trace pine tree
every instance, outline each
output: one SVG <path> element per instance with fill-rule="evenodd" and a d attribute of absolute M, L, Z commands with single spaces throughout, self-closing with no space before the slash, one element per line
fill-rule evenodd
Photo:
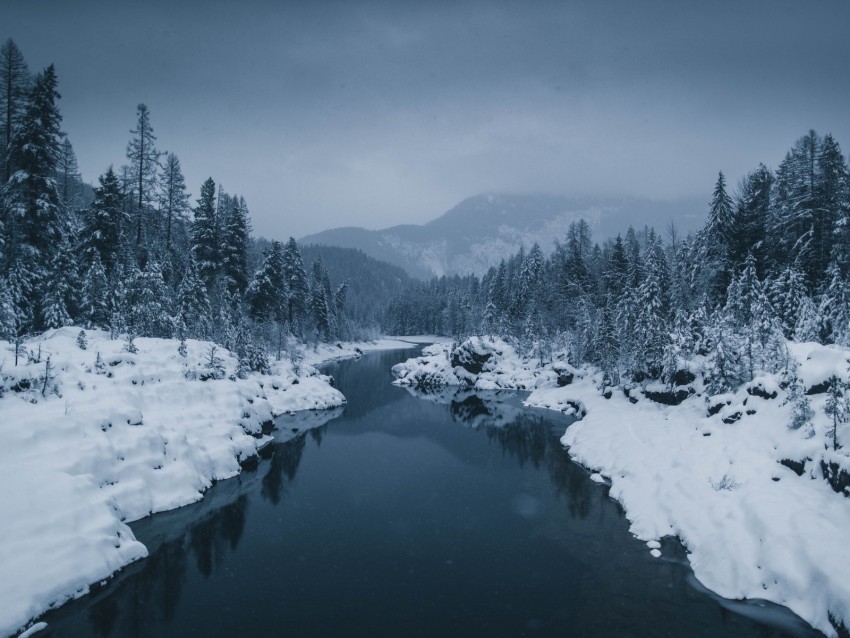
<path fill-rule="evenodd" d="M 820 341 L 827 343 L 835 343 L 846 346 L 850 345 L 850 287 L 843 277 L 836 261 L 832 261 L 826 271 L 827 286 L 821 297 L 818 312 L 821 322 Z"/>
<path fill-rule="evenodd" d="M 254 320 L 261 322 L 275 321 L 279 322 L 287 320 L 286 295 L 286 281 L 284 263 L 284 250 L 281 242 L 275 241 L 265 254 L 263 264 L 255 274 L 247 290 L 246 297 L 248 302 L 249 314 Z"/>
<path fill-rule="evenodd" d="M 200 339 L 205 339 L 209 337 L 211 330 L 211 310 L 207 292 L 198 274 L 194 259 L 190 258 L 183 278 L 178 289 L 176 301 L 177 312 L 176 321 L 177 325 L 181 325 L 185 328 L 183 336 L 187 334 L 194 336 Z"/>
<path fill-rule="evenodd" d="M 664 353 L 669 341 L 667 318 L 669 305 L 664 283 L 666 268 L 666 264 L 663 253 L 653 236 L 646 252 L 645 277 L 637 293 L 640 305 L 635 324 L 635 337 L 640 349 L 640 358 L 637 363 L 637 371 L 651 378 L 656 378 L 662 373 Z"/>
<path fill-rule="evenodd" d="M 105 328 L 108 324 L 109 319 L 108 302 L 108 285 L 107 278 L 98 254 L 96 251 L 84 275 L 82 286 L 80 307 L 79 314 L 83 325 L 89 328 Z"/>
<path fill-rule="evenodd" d="M 328 303 L 331 298 L 329 276 L 321 260 L 316 258 L 311 267 L 311 274 L 310 287 L 312 316 L 317 336 L 321 340 L 328 340 L 331 335 L 331 311 Z"/>
<path fill-rule="evenodd" d="M 46 328 L 56 328 L 72 324 L 73 299 L 78 289 L 74 259 L 70 245 L 67 241 L 63 240 L 55 251 L 47 273 L 42 301 L 42 325 Z"/>
<path fill-rule="evenodd" d="M 620 353 L 619 348 L 620 340 L 616 324 L 616 303 L 614 299 L 614 292 L 607 292 L 606 301 L 597 314 L 597 325 L 595 333 L 596 339 L 593 350 L 595 354 L 595 361 L 606 374 L 610 384 L 615 385 L 619 383 L 619 365 Z"/>
<path fill-rule="evenodd" d="M 70 141 L 66 135 L 63 139 L 58 162 L 58 173 L 57 178 L 61 194 L 62 201 L 66 210 L 73 210 L 77 208 L 82 184 L 76 157 Z"/>
<path fill-rule="evenodd" d="M 0 185 L 5 184 L 15 169 L 13 165 L 7 163 L 7 154 L 13 138 L 22 124 L 30 91 L 31 80 L 27 65 L 21 52 L 10 37 L 0 48 Z"/>
<path fill-rule="evenodd" d="M 822 322 L 817 307 L 810 296 L 806 295 L 801 298 L 800 303 L 797 320 L 794 329 L 794 340 L 800 342 L 819 342 L 821 338 L 822 328 Z"/>
<path fill-rule="evenodd" d="M 10 341 L 14 340 L 16 334 L 17 322 L 16 309 L 13 300 L 9 284 L 4 278 L 0 277 L 0 339 Z"/>
<path fill-rule="evenodd" d="M 780 320 L 783 332 L 788 339 L 793 338 L 803 298 L 807 295 L 806 284 L 803 275 L 790 264 L 771 283 L 768 289 L 770 302 Z"/>
<path fill-rule="evenodd" d="M 106 271 L 111 272 L 116 266 L 120 258 L 121 245 L 123 240 L 122 229 L 130 222 L 124 211 L 121 184 L 111 166 L 99 179 L 100 187 L 94 189 L 95 198 L 89 210 L 83 212 L 83 251 L 87 260 L 92 261 L 95 253 Z"/>
<path fill-rule="evenodd" d="M 208 291 L 212 292 L 219 268 L 219 225 L 216 213 L 216 186 L 213 178 L 208 178 L 202 185 L 200 195 L 194 213 L 195 218 L 192 231 L 192 252 L 196 262 L 199 274 Z"/>
<path fill-rule="evenodd" d="M 228 198 L 222 222 L 222 240 L 220 249 L 222 268 L 222 276 L 228 291 L 232 294 L 243 294 L 248 286 L 248 249 L 250 241 L 250 228 L 247 207 L 243 198 Z"/>
<path fill-rule="evenodd" d="M 62 136 L 60 129 L 61 118 L 56 103 L 60 96 L 57 90 L 57 79 L 52 64 L 36 78 L 20 128 L 11 141 L 8 154 L 10 165 L 15 169 L 4 188 L 4 199 L 7 212 L 5 249 L 8 269 L 18 260 L 24 259 L 35 278 L 42 278 L 52 257 L 53 248 L 59 244 L 66 232 L 63 206 L 55 178 Z"/>
<path fill-rule="evenodd" d="M 748 254 L 753 254 L 758 264 L 762 264 L 769 255 L 766 249 L 766 225 L 770 210 L 770 193 L 774 175 L 761 163 L 758 168 L 747 176 L 741 183 L 731 225 L 728 260 L 731 266 L 736 267 L 744 262 Z"/>
<path fill-rule="evenodd" d="M 161 182 L 162 188 L 160 195 L 160 207 L 165 217 L 165 247 L 167 252 L 171 251 L 176 226 L 182 228 L 190 209 L 189 204 L 189 197 L 186 191 L 185 181 L 179 160 L 172 152 L 165 157 Z"/>
<path fill-rule="evenodd" d="M 146 104 L 138 104 L 137 109 L 137 123 L 135 128 L 130 132 L 132 136 L 127 149 L 127 155 L 132 170 L 134 195 L 133 201 L 136 220 L 135 242 L 138 247 L 142 244 L 143 232 L 143 220 L 146 208 L 152 201 L 155 193 L 160 166 L 161 153 L 154 148 L 156 139 L 150 121 L 150 114 Z"/>
<path fill-rule="evenodd" d="M 287 295 L 286 301 L 287 319 L 294 334 L 300 335 L 303 322 L 306 318 L 309 301 L 309 283 L 299 248 L 294 238 L 290 237 L 283 250 L 283 266 Z"/>
<path fill-rule="evenodd" d="M 827 400 L 824 409 L 826 415 L 830 418 L 832 425 L 831 431 L 829 437 L 832 441 L 833 445 L 833 450 L 837 450 L 840 446 L 838 439 L 838 426 L 847 422 L 850 417 L 850 405 L 848 405 L 847 390 L 847 384 L 837 376 L 833 375 L 829 380 L 829 388 L 827 394 Z"/>
<path fill-rule="evenodd" d="M 709 207 L 708 219 L 704 228 L 701 232 L 700 244 L 701 248 L 702 266 L 705 273 L 705 288 L 711 299 L 717 301 L 722 300 L 731 281 L 733 264 L 731 260 L 732 247 L 736 231 L 734 214 L 732 201 L 726 190 L 725 176 L 720 171 Z"/>
<path fill-rule="evenodd" d="M 144 270 L 136 270 L 126 293 L 126 318 L 128 330 L 131 334 L 140 336 L 168 338 L 172 336 L 171 307 L 171 298 L 162 278 L 162 274 L 159 265 L 156 261 L 150 260 Z"/>
<path fill-rule="evenodd" d="M 6 284 L 8 288 L 9 303 L 11 304 L 15 336 L 23 336 L 34 328 L 35 311 L 34 294 L 34 278 L 25 267 L 22 259 L 14 264 L 6 279 Z"/>

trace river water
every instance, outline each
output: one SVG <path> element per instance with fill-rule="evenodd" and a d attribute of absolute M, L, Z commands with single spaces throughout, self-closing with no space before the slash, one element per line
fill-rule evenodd
<path fill-rule="evenodd" d="M 103 588 L 48 615 L 48 636 L 614 636 L 618 637 L 819 636 L 792 614 L 774 605 L 733 603 L 718 599 L 695 583 L 683 549 L 673 540 L 663 542 L 661 559 L 652 558 L 646 545 L 632 537 L 620 508 L 583 468 L 571 462 L 557 439 L 571 421 L 555 412 L 522 408 L 519 393 L 447 390 L 423 396 L 391 385 L 390 366 L 413 355 L 415 351 L 387 351 L 325 366 L 350 402 L 344 411 L 279 418 L 275 444 L 266 448 L 258 467 L 213 487 L 202 502 L 132 524 L 135 534 L 152 552 L 149 558 L 123 571 Z"/>

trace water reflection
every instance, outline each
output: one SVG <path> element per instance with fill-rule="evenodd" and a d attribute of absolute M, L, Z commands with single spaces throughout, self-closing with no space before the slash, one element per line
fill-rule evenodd
<path fill-rule="evenodd" d="M 587 471 L 570 460 L 559 441 L 559 437 L 574 418 L 551 411 L 536 410 L 523 407 L 520 393 L 503 390 L 475 390 L 467 388 L 448 388 L 420 389 L 405 387 L 409 394 L 419 399 L 446 406 L 454 420 L 474 429 L 484 432 L 488 440 L 499 444 L 507 456 L 515 460 L 521 468 L 530 465 L 536 469 L 545 467 L 557 494 L 564 497 L 570 513 L 573 517 L 586 518 L 594 510 L 594 501 L 607 501 L 607 489 L 589 481 Z"/>

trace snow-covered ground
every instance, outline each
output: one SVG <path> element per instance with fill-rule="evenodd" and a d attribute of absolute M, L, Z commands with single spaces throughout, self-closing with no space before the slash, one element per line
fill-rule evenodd
<path fill-rule="evenodd" d="M 288 361 L 273 362 L 271 375 L 237 376 L 237 360 L 223 348 L 213 354 L 220 372 L 210 369 L 210 343 L 188 340 L 185 357 L 179 353 L 177 340 L 137 338 L 137 353 L 127 352 L 124 340 L 112 340 L 102 331 L 86 331 L 86 349 L 77 344 L 80 328 L 62 328 L 25 342 L 25 354 L 16 367 L 13 345 L 0 340 L 0 586 L 0 637 L 16 632 L 48 608 L 81 595 L 125 565 L 147 555 L 147 549 L 135 539 L 126 522 L 198 501 L 213 482 L 237 475 L 242 464 L 272 439 L 267 433 L 275 416 L 302 410 L 316 410 L 316 426 L 328 420 L 326 409 L 345 405 L 345 398 L 312 366 L 328 359 L 376 349 L 410 347 L 408 342 L 386 340 L 363 344 L 343 344 L 307 351 L 297 375 Z M 289 439 L 284 417 L 275 436 Z"/>
<path fill-rule="evenodd" d="M 411 386 L 468 385 L 476 388 L 511 387 L 533 390 L 525 404 L 584 416 L 568 428 L 561 440 L 573 458 L 593 472 L 592 479 L 611 482 L 610 494 L 624 506 L 633 534 L 647 542 L 654 556 L 660 556 L 658 538 L 674 534 L 686 545 L 696 577 L 710 589 L 729 599 L 765 599 L 788 607 L 828 636 L 837 635 L 829 616 L 850 626 L 850 498 L 836 492 L 824 478 L 822 462 L 850 473 L 850 426 L 841 426 L 837 437 L 849 446 L 834 452 L 828 435 L 832 425 L 824 411 L 826 396 L 821 385 L 833 374 L 847 380 L 850 351 L 811 343 L 789 343 L 789 351 L 800 364 L 799 376 L 805 389 L 816 392 L 809 397 L 815 417 L 800 429 L 789 429 L 792 407 L 778 377 L 762 376 L 731 394 L 706 398 L 697 377 L 691 385 L 696 391 L 677 406 L 652 402 L 639 387 L 628 392 L 601 388 L 601 375 L 588 368 L 576 370 L 558 361 L 541 366 L 534 359 L 519 357 L 513 347 L 498 339 L 472 338 L 454 352 L 445 344 L 426 348 L 423 354 L 393 368 L 398 384 Z M 780 463 L 786 459 L 797 471 Z"/>

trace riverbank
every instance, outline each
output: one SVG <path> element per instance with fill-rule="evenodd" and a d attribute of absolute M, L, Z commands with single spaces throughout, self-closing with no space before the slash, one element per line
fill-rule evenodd
<path fill-rule="evenodd" d="M 25 342 L 17 367 L 12 344 L 0 341 L 0 534 L 0 630 L 0 636 L 13 634 L 46 610 L 85 593 L 123 567 L 146 556 L 148 550 L 137 541 L 126 523 L 200 500 L 212 483 L 237 475 L 272 438 L 269 434 L 275 416 L 307 410 L 318 411 L 345 405 L 345 398 L 314 366 L 337 355 L 356 356 L 358 350 L 410 347 L 408 342 L 386 340 L 317 348 L 295 369 L 289 361 L 272 362 L 271 374 L 239 373 L 235 356 L 208 342 L 188 340 L 183 354 L 178 340 L 137 338 L 131 347 L 101 331 L 85 331 L 85 344 L 78 340 L 80 328 L 53 330 Z"/>
<path fill-rule="evenodd" d="M 848 352 L 835 347 L 789 343 L 789 352 L 800 365 L 799 379 L 808 396 L 814 417 L 799 429 L 789 428 L 793 406 L 780 379 L 766 375 L 728 395 L 708 397 L 697 374 L 679 398 L 662 395 L 663 388 L 630 388 L 628 395 L 621 389 L 603 388 L 601 375 L 586 367 L 577 369 L 556 360 L 541 366 L 537 360 L 521 357 L 509 344 L 496 339 L 471 338 L 455 351 L 437 345 L 394 369 L 399 384 L 412 386 L 469 385 L 476 388 L 511 387 L 532 391 L 525 405 L 557 410 L 583 417 L 568 428 L 561 440 L 572 458 L 593 472 L 595 479 L 610 483 L 610 494 L 623 506 L 634 534 L 659 558 L 660 538 L 676 535 L 687 548 L 696 577 L 707 587 L 726 598 L 768 600 L 786 606 L 828 636 L 837 636 L 836 626 L 850 620 L 850 556 L 846 548 L 846 530 L 850 528 L 850 499 L 841 494 L 840 472 L 850 472 L 850 460 L 845 450 L 831 450 L 831 420 L 825 415 L 825 381 L 833 374 L 846 380 Z M 838 440 L 850 441 L 850 427 L 839 426 Z M 664 405 L 649 398 L 682 399 L 678 405 Z M 831 484 L 823 475 L 833 474 Z"/>

